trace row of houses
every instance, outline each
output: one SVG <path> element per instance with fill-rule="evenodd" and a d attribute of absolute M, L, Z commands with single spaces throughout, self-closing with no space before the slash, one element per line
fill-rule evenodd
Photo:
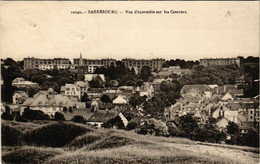
<path fill-rule="evenodd" d="M 245 132 L 251 128 L 258 129 L 259 123 L 259 97 L 249 98 L 240 98 L 243 94 L 243 90 L 239 89 L 234 85 L 226 85 L 222 86 L 212 85 L 185 85 L 181 90 L 182 98 L 177 101 L 177 103 L 169 107 L 166 107 L 164 114 L 167 121 L 172 121 L 176 119 L 181 116 L 185 115 L 189 113 L 193 115 L 198 119 L 199 123 L 204 124 L 210 119 L 208 118 L 213 118 L 217 120 L 216 125 L 220 130 L 225 130 L 226 126 L 227 126 L 229 121 L 236 123 L 241 128 L 241 132 Z"/>

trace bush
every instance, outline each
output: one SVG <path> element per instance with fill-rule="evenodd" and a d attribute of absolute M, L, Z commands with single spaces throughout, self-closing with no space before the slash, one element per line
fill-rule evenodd
<path fill-rule="evenodd" d="M 20 144 L 21 139 L 23 135 L 23 133 L 19 130 L 18 129 L 8 125 L 2 122 L 1 129 L 1 135 L 2 145 L 11 146 Z"/>
<path fill-rule="evenodd" d="M 70 120 L 77 123 L 81 123 L 86 124 L 86 120 L 83 116 L 79 115 L 76 115 Z"/>
<path fill-rule="evenodd" d="M 102 127 L 107 128 L 111 128 L 115 127 L 119 129 L 124 129 L 125 127 L 123 122 L 119 116 L 116 116 L 116 117 L 109 120 L 103 124 L 102 123 Z"/>
<path fill-rule="evenodd" d="M 93 133 L 87 133 L 86 135 L 80 136 L 74 139 L 68 146 L 69 147 L 81 148 L 85 146 L 86 145 L 90 144 L 100 139 L 101 139 L 101 134 Z"/>
<path fill-rule="evenodd" d="M 168 133 L 168 128 L 165 123 L 160 120 L 157 120 L 153 118 L 152 119 L 146 120 L 144 125 L 141 126 L 140 129 L 137 130 L 137 133 L 142 134 L 149 134 L 157 136 L 166 136 L 170 135 Z"/>
<path fill-rule="evenodd" d="M 13 120 L 13 116 L 8 112 L 4 112 L 3 114 L 2 112 L 1 118 L 4 120 Z"/>
<path fill-rule="evenodd" d="M 64 115 L 62 113 L 58 112 L 56 112 L 54 116 L 54 120 L 57 121 L 64 121 L 65 119 Z"/>
<path fill-rule="evenodd" d="M 32 110 L 28 109 L 30 110 L 25 110 L 22 115 L 23 118 L 33 121 L 31 120 L 48 120 L 50 119 L 48 115 L 43 113 L 42 111 L 38 110 Z"/>
<path fill-rule="evenodd" d="M 27 122 L 31 121 L 27 119 L 20 116 L 18 116 L 17 118 L 16 116 L 16 121 L 21 122 Z"/>
<path fill-rule="evenodd" d="M 43 163 L 48 159 L 56 155 L 61 154 L 57 151 L 53 150 L 46 150 L 38 148 L 22 148 L 22 149 L 14 151 L 10 153 L 3 155 L 2 160 L 7 163 L 13 163 L 11 164 L 18 163 L 35 163 L 33 164 L 39 163 Z"/>
<path fill-rule="evenodd" d="M 41 146 L 60 147 L 67 145 L 69 143 L 78 136 L 92 130 L 85 128 L 85 127 L 73 124 L 72 123 L 58 122 L 59 123 L 54 123 L 46 125 L 28 132 L 25 135 L 25 141 L 29 144 L 35 144 Z"/>

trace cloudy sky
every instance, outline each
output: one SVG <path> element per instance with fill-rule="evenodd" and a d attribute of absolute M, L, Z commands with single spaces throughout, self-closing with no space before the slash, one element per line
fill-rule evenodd
<path fill-rule="evenodd" d="M 207 57 L 216 57 L 259 56 L 259 1 L 250 2 L 246 1 L 228 2 L 223 1 L 219 2 L 119 2 L 69 2 L 48 2 L 0 2 L 0 50 L 1 58 L 11 57 L 16 60 L 21 60 L 25 57 L 52 58 L 55 57 L 66 57 L 71 59 L 77 57 L 82 53 L 83 57 L 92 59 L 99 58 L 111 58 L 120 59 L 128 57 L 149 59 L 154 58 L 195 60 Z M 187 11 L 187 14 L 125 14 L 125 10 L 159 10 L 182 10 Z M 71 14 L 71 11 L 81 11 L 94 10 L 97 9 L 117 10 L 124 13 L 110 15 L 98 14 Z"/>

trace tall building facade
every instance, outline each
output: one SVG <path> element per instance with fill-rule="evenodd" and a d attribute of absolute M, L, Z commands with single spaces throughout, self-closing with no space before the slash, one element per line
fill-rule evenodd
<path fill-rule="evenodd" d="M 138 72 L 140 72 L 143 66 L 149 66 L 152 71 L 154 71 L 156 68 L 158 71 L 162 70 L 163 66 L 164 62 L 165 64 L 165 59 L 158 58 L 156 59 L 135 59 L 125 58 L 127 59 L 122 59 L 122 64 L 123 62 L 125 66 L 131 69 L 132 68 L 137 68 Z"/>
<path fill-rule="evenodd" d="M 75 58 L 73 59 L 73 63 L 75 66 L 82 67 L 82 66 L 86 68 L 87 68 L 87 72 L 92 73 L 96 70 L 97 67 L 103 67 L 101 66 L 108 67 L 112 65 L 116 66 L 116 60 L 114 59 L 83 59 L 81 55 L 80 54 L 80 58 Z"/>
<path fill-rule="evenodd" d="M 65 69 L 70 68 L 71 64 L 70 60 L 67 58 L 62 58 L 46 59 L 42 59 L 31 57 L 33 58 L 31 58 L 27 57 L 29 58 L 24 58 L 24 70 L 33 69 L 38 69 L 42 70 L 51 69 Z"/>
<path fill-rule="evenodd" d="M 239 66 L 240 68 L 240 58 L 203 58 L 205 59 L 200 59 L 200 65 L 207 66 L 222 65 L 228 65 L 235 64 Z"/>

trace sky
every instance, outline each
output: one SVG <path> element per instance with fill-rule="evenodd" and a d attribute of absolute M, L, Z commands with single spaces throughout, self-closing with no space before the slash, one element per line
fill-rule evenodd
<path fill-rule="evenodd" d="M 259 56 L 259 1 L 228 1 L 214 2 L 210 1 L 196 2 L 142 2 L 138 1 L 132 2 L 63 2 L 57 1 L 39 2 L 7 2 L 0 1 L 0 50 L 1 58 L 5 58 L 10 57 L 16 60 L 21 60 L 25 57 L 50 58 L 59 57 L 63 57 L 71 59 L 79 57 L 81 52 L 84 58 L 94 59 L 109 58 L 114 58 L 119 60 L 123 58 L 151 59 L 154 58 L 175 59 L 196 60 L 203 58 L 213 58 L 246 56 Z M 181 10 L 187 11 L 187 14 L 125 14 L 125 10 L 159 10 Z M 98 9 L 118 10 L 122 14 L 71 14 L 71 11 L 75 11 L 100 10 Z"/>

